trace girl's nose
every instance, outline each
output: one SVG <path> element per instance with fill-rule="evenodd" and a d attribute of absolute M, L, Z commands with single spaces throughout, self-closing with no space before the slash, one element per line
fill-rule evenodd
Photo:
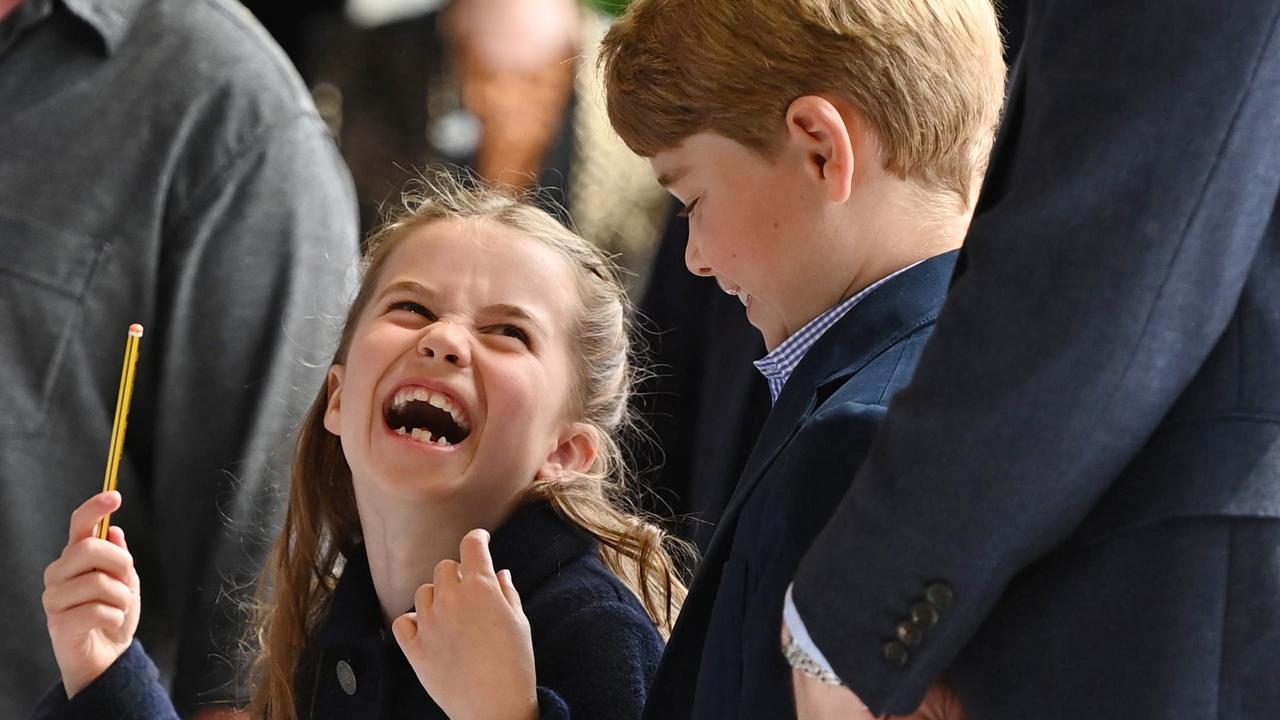
<path fill-rule="evenodd" d="M 452 322 L 442 320 L 430 324 L 424 331 L 418 344 L 418 352 L 426 358 L 437 359 L 459 367 L 467 367 L 470 362 L 470 354 L 465 329 Z"/>

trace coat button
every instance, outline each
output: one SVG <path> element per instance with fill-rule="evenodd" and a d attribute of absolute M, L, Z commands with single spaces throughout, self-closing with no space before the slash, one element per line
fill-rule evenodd
<path fill-rule="evenodd" d="M 904 667 L 908 662 L 910 654 L 906 646 L 898 641 L 889 641 L 883 645 L 883 656 L 888 662 L 896 667 Z"/>
<path fill-rule="evenodd" d="M 924 631 L 920 626 L 910 621 L 903 621 L 898 624 L 896 630 L 896 634 L 900 642 L 907 647 L 913 647 L 919 644 L 923 637 Z"/>
<path fill-rule="evenodd" d="M 923 629 L 927 629 L 936 625 L 939 618 L 938 611 L 935 606 L 928 602 L 919 602 L 912 606 L 911 611 L 911 619 L 913 623 Z"/>
<path fill-rule="evenodd" d="M 951 587 L 943 583 L 933 583 L 926 588 L 925 596 L 929 603 L 940 611 L 945 611 L 951 607 L 954 600 L 954 593 Z"/>
<path fill-rule="evenodd" d="M 345 694 L 349 696 L 354 695 L 357 689 L 357 681 L 353 670 L 350 664 L 344 660 L 339 660 L 336 665 L 336 674 L 339 685 Z"/>

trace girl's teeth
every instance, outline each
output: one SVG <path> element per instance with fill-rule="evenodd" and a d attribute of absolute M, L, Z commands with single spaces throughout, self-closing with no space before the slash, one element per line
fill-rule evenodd
<path fill-rule="evenodd" d="M 440 446 L 446 446 L 450 445 L 450 444 L 445 437 L 442 436 L 437 439 L 436 444 Z"/>
<path fill-rule="evenodd" d="M 398 428 L 397 427 L 395 431 L 397 435 L 406 435 L 408 431 L 407 430 L 404 426 Z"/>
<path fill-rule="evenodd" d="M 418 401 L 427 403 L 450 414 L 456 423 L 465 430 L 469 430 L 469 424 L 458 407 L 445 395 L 419 387 L 411 387 L 400 390 L 393 399 L 393 405 L 397 410 L 402 409 L 409 401 Z"/>

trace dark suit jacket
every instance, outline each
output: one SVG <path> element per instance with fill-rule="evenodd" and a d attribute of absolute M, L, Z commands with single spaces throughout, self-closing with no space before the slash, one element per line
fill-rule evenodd
<path fill-rule="evenodd" d="M 798 561 L 847 488 L 849 474 L 864 458 L 891 395 L 907 383 L 945 295 L 957 253 L 952 252 L 928 260 L 887 281 L 857 304 L 813 345 L 788 381 L 770 415 L 700 567 L 664 655 L 645 710 L 646 718 L 793 718 L 789 670 L 779 651 L 779 622 L 784 595 Z"/>
<path fill-rule="evenodd" d="M 494 533 L 490 546 L 496 568 L 510 568 L 532 630 L 541 718 L 613 720 L 638 717 L 662 648 L 662 640 L 636 597 L 603 565 L 595 539 L 559 517 L 545 502 L 524 507 Z M 352 553 L 326 616 L 308 644 L 298 675 L 296 700 L 300 718 L 446 718 L 427 694 L 391 634 L 386 632 L 363 551 Z M 33 714 L 35 720 L 70 720 L 78 718 L 122 718 L 150 720 L 177 718 L 152 664 L 136 641 L 116 663 L 68 703 L 61 683 L 49 692 Z"/>
<path fill-rule="evenodd" d="M 1272 0 L 1241 0 L 1225 7 L 1205 0 L 1046 0 L 1030 3 L 1021 56 L 1011 79 L 1010 102 L 981 203 L 949 299 L 911 385 L 899 395 L 847 496 L 800 566 L 793 595 L 806 626 L 837 672 L 874 711 L 904 713 L 915 707 L 929 683 L 947 670 L 974 720 L 1002 718 L 1280 718 L 1280 440 L 1280 227 L 1276 213 L 1280 168 L 1280 5 Z M 950 588 L 933 610 L 910 617 L 931 584 Z M 897 633 L 903 622 L 925 626 L 921 640 L 904 644 Z"/>

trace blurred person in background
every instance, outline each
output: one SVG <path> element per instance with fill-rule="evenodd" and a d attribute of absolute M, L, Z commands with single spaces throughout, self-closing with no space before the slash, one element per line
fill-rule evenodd
<path fill-rule="evenodd" d="M 7 549 L 0 561 L 9 626 L 0 638 L 6 672 L 0 678 L 0 717 L 21 717 L 59 676 L 41 621 L 42 569 L 67 541 L 62 519 L 100 482 L 112 422 L 125 330 L 134 321 L 146 326 L 118 487 L 129 501 L 117 520 L 130 528 L 130 549 L 148 581 L 141 592 L 148 613 L 138 633 L 172 684 L 173 697 L 185 717 L 211 717 L 237 698 L 231 667 L 243 631 L 241 605 L 279 520 L 286 443 L 307 400 L 301 392 L 324 377 L 319 362 L 332 350 L 333 313 L 346 302 L 346 274 L 356 258 L 357 219 L 350 177 L 294 69 L 243 7 L 225 0 L 0 0 L 0 321 L 0 537 Z"/>
<path fill-rule="evenodd" d="M 519 187 L 544 187 L 544 205 L 602 249 L 619 255 L 618 261 L 637 278 L 630 285 L 637 295 L 666 220 L 668 203 L 646 162 L 632 154 L 613 132 L 604 115 L 600 82 L 595 66 L 595 49 L 612 19 L 609 2 L 581 4 L 573 0 L 348 0 L 342 11 L 310 14 L 296 58 L 307 76 L 321 112 L 336 135 L 355 178 L 365 228 L 377 223 L 379 212 L 414 169 L 444 162 L 467 167 L 486 179 Z"/>

